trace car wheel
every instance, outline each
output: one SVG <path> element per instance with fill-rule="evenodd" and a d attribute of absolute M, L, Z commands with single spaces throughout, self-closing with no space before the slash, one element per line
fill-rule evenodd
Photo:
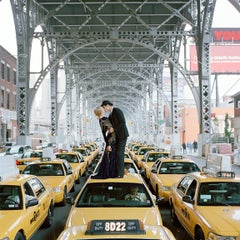
<path fill-rule="evenodd" d="M 71 192 L 75 192 L 75 180 L 74 183 L 70 191 Z"/>
<path fill-rule="evenodd" d="M 65 186 L 63 194 L 63 199 L 61 203 L 62 206 L 65 206 L 66 205 L 67 191 Z"/>
<path fill-rule="evenodd" d="M 171 223 L 175 225 L 179 223 L 175 212 L 174 206 L 171 204 L 170 209 L 170 215 Z"/>
<path fill-rule="evenodd" d="M 77 179 L 76 182 L 78 185 L 80 182 L 81 172 L 80 171 Z"/>
<path fill-rule="evenodd" d="M 158 190 L 158 186 L 157 184 L 155 190 L 156 188 L 155 193 L 155 194 L 158 198 L 159 197 Z"/>
<path fill-rule="evenodd" d="M 195 239 L 198 240 L 204 240 L 205 239 L 204 236 L 202 229 L 199 227 L 197 227 L 195 231 Z"/>
<path fill-rule="evenodd" d="M 14 240 L 25 240 L 25 238 L 21 232 L 18 232 L 15 237 Z"/>
<path fill-rule="evenodd" d="M 50 227 L 52 225 L 53 217 L 53 207 L 52 202 L 48 210 L 48 214 L 43 225 L 45 227 Z"/>

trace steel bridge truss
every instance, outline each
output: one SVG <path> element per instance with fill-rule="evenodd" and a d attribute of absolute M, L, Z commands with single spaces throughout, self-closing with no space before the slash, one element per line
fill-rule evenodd
<path fill-rule="evenodd" d="M 72 0 L 53 1 L 27 0 L 11 0 L 17 36 L 18 56 L 18 105 L 17 109 L 19 134 L 23 136 L 29 135 L 29 120 L 31 105 L 40 86 L 48 74 L 50 74 L 51 89 L 51 136 L 57 136 L 58 120 L 62 106 L 66 102 L 66 133 L 69 137 L 73 131 L 77 130 L 77 141 L 80 141 L 81 113 L 89 112 L 104 99 L 108 98 L 113 100 L 115 105 L 121 107 L 126 113 L 128 118 L 132 119 L 144 113 L 145 107 L 149 107 L 149 115 L 145 117 L 145 126 L 151 121 L 155 121 L 158 134 L 159 119 L 163 119 L 163 106 L 167 105 L 171 114 L 170 120 L 171 130 L 175 140 L 175 145 L 179 145 L 178 81 L 180 75 L 185 79 L 193 94 L 198 111 L 200 127 L 200 132 L 205 142 L 211 132 L 210 113 L 211 115 L 209 54 L 210 38 L 212 21 L 216 0 L 196 1 L 198 0 L 172 1 L 155 0 L 136 1 L 124 0 L 114 1 L 100 1 L 88 0 L 84 1 Z M 41 69 L 33 87 L 29 88 L 30 61 L 32 41 L 36 38 L 47 44 L 49 59 L 49 64 Z M 198 58 L 198 83 L 196 84 L 186 68 L 180 64 L 180 53 L 182 42 L 187 38 L 192 38 L 196 43 Z M 57 87 L 64 81 L 58 77 L 58 69 L 64 69 L 66 76 L 66 92 L 58 102 Z M 166 65 L 170 69 L 171 89 L 171 98 L 167 99 L 164 92 L 165 84 L 163 74 Z M 232 4 L 239 10 L 239 1 L 230 0 Z M 76 104 L 72 106 L 73 90 Z M 42 26 L 42 32 L 36 31 L 37 26 Z"/>

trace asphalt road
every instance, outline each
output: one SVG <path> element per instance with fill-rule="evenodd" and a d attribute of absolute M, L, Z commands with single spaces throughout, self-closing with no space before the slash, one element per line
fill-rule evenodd
<path fill-rule="evenodd" d="M 49 228 L 43 228 L 43 227 L 38 230 L 31 239 L 32 240 L 55 240 L 60 234 L 64 228 L 67 217 L 70 210 L 71 206 L 67 204 L 66 206 L 55 206 L 54 211 L 53 223 L 51 227 Z M 159 206 L 159 207 L 162 217 L 164 225 L 170 229 L 173 233 L 177 240 L 192 240 L 192 239 L 183 228 L 180 224 L 176 226 L 172 225 L 170 221 L 170 214 L 169 207 L 166 203 L 166 205 Z M 73 197 L 75 197 L 85 182 L 88 177 L 89 176 L 86 176 L 81 178 L 81 180 L 80 184 L 76 184 L 75 188 L 75 192 L 70 193 L 69 195 Z"/>

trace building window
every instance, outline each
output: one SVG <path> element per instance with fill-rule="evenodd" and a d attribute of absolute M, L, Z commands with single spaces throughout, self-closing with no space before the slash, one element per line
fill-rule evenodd
<path fill-rule="evenodd" d="M 10 82 L 10 66 L 7 66 L 7 81 Z"/>
<path fill-rule="evenodd" d="M 16 109 L 17 97 L 15 93 L 13 95 L 14 101 L 13 110 L 15 110 Z"/>
<path fill-rule="evenodd" d="M 10 109 L 10 92 L 7 92 L 7 109 Z"/>
<path fill-rule="evenodd" d="M 240 99 L 238 99 L 237 102 L 237 106 L 235 107 L 240 108 Z"/>
<path fill-rule="evenodd" d="M 4 107 L 4 91 L 5 90 L 1 89 L 1 107 L 5 108 Z"/>
<path fill-rule="evenodd" d="M 14 85 L 16 85 L 17 79 L 17 77 L 16 70 L 13 70 L 13 81 Z"/>
<path fill-rule="evenodd" d="M 5 65 L 2 61 L 1 66 L 1 78 L 4 79 L 5 77 Z"/>

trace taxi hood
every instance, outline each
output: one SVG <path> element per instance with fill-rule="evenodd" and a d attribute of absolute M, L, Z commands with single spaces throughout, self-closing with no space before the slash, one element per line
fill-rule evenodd
<path fill-rule="evenodd" d="M 107 219 L 111 220 L 112 219 L 116 220 L 117 219 L 121 220 L 134 219 L 142 220 L 145 226 L 146 225 L 162 225 L 162 221 L 160 213 L 158 214 L 157 214 L 155 209 L 154 208 L 148 209 L 150 208 L 136 208 L 132 209 L 128 208 L 105 208 L 101 208 L 97 207 L 97 208 L 92 207 L 90 208 L 75 208 L 69 215 L 68 221 L 67 222 L 66 227 L 81 225 L 86 224 L 90 221 L 93 220 L 99 220 L 99 219 L 103 220 Z"/>
<path fill-rule="evenodd" d="M 53 187 L 55 187 L 59 186 L 66 177 L 67 176 L 39 176 L 39 180 L 40 178 L 44 183 L 49 185 Z"/>
<path fill-rule="evenodd" d="M 215 233 L 220 235 L 227 236 L 238 236 L 240 232 L 239 226 L 240 224 L 240 210 L 238 206 L 211 206 L 209 207 L 201 207 L 199 208 L 199 212 L 206 221 L 209 222 L 209 226 L 210 224 L 214 230 L 215 228 Z M 214 218 L 211 216 L 215 216 Z"/>
<path fill-rule="evenodd" d="M 18 225 L 23 221 L 24 221 L 23 214 L 22 215 L 23 210 L 2 210 L 0 216 L 0 222 L 5 224 L 1 224 L 0 239 L 2 239 L 10 234 L 8 233 L 10 232 Z"/>
<path fill-rule="evenodd" d="M 185 175 L 183 174 L 159 174 L 157 175 L 160 180 L 163 184 L 165 186 L 170 186 L 170 187 L 175 183 L 179 181 L 180 181 L 180 179 Z"/>

